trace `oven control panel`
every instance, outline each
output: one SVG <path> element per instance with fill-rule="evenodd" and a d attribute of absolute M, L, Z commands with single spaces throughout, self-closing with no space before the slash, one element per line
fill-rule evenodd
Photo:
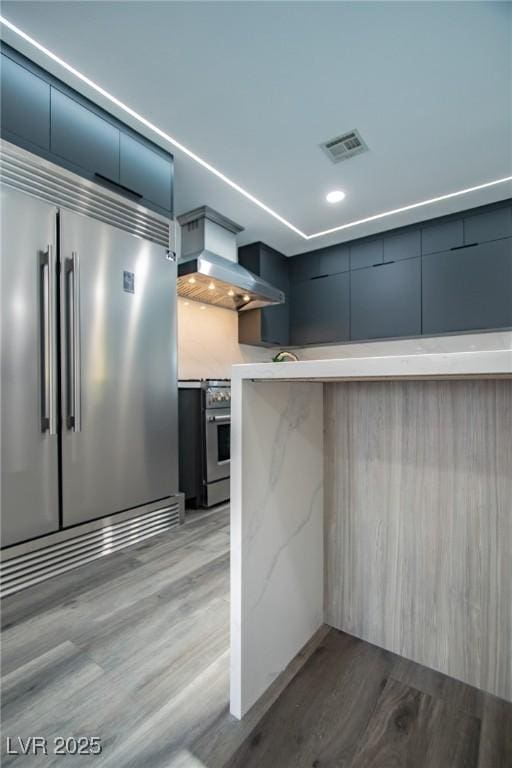
<path fill-rule="evenodd" d="M 206 408 L 229 408 L 231 399 L 231 391 L 229 387 L 213 387 L 209 386 L 206 390 Z"/>

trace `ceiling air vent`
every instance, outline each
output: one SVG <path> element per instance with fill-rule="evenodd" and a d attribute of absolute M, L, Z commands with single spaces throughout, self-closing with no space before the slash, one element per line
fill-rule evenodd
<path fill-rule="evenodd" d="M 351 131 L 325 142 L 320 145 L 332 162 L 336 163 L 350 158 L 369 149 L 363 140 L 358 131 L 355 129 Z"/>

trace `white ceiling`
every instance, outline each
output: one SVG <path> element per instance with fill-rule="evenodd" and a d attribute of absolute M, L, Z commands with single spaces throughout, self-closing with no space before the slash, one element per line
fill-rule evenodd
<path fill-rule="evenodd" d="M 1 14 L 222 171 L 301 229 L 310 233 L 512 174 L 512 3 L 501 2 L 5 2 Z M 500 185 L 307 242 L 176 150 L 176 213 L 207 203 L 246 227 L 239 242 L 262 240 L 290 254 L 511 196 L 511 185 Z M 358 128 L 371 151 L 339 164 L 331 164 L 317 144 L 352 128 Z M 2 38 L 140 130 L 139 125 L 8 30 L 2 30 Z M 344 202 L 332 207 L 325 202 L 325 193 L 339 187 L 348 194 Z M 147 129 L 142 132 L 166 146 Z"/>

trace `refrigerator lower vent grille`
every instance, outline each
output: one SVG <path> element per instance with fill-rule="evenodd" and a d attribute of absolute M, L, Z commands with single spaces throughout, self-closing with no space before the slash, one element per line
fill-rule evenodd
<path fill-rule="evenodd" d="M 139 516 L 103 527 L 99 529 L 2 562 L 1 571 L 1 598 L 7 596 L 134 544 L 179 525 L 180 521 L 180 504 L 176 503 L 152 512 L 147 512 Z"/>
<path fill-rule="evenodd" d="M 2 182 L 21 191 L 34 195 L 51 203 L 97 219 L 133 234 L 170 248 L 170 221 L 151 213 L 145 207 L 130 202 L 95 183 L 82 178 L 7 142 L 1 141 L 0 178 Z"/>

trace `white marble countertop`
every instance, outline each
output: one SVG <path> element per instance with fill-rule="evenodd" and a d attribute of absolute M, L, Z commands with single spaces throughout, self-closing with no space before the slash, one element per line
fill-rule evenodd
<path fill-rule="evenodd" d="M 512 377 L 512 349 L 499 349 L 497 350 L 456 352 L 360 357 L 275 363 L 240 364 L 232 366 L 232 380 L 295 380 L 299 379 L 327 381 L 338 380 L 389 379 L 404 378 L 425 378 Z"/>

